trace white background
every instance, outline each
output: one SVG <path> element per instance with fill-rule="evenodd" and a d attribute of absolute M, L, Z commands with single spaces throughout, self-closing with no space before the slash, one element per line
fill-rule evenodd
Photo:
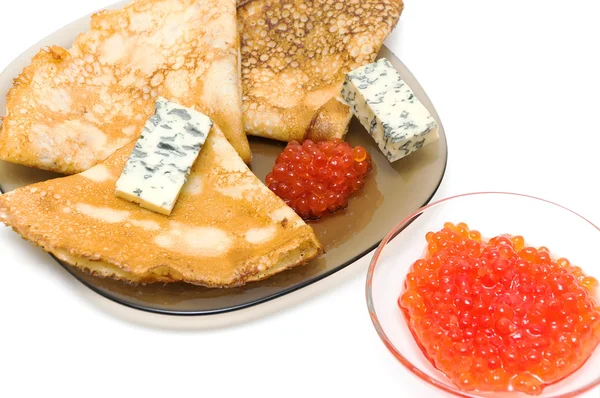
<path fill-rule="evenodd" d="M 325 281 L 277 301 L 232 315 L 208 318 L 172 318 L 146 314 L 123 308 L 88 291 L 39 250 L 33 248 L 7 229 L 0 226 L 0 397 L 40 397 L 56 391 L 63 397 L 151 396 L 164 397 L 217 396 L 251 393 L 266 397 L 316 396 L 442 397 L 406 371 L 384 348 L 371 325 L 364 300 L 364 282 L 369 256 Z M 437 108 L 448 134 L 449 158 L 447 174 L 436 199 L 469 191 L 504 190 L 531 194 L 559 202 L 600 224 L 598 185 L 600 130 L 597 120 L 600 106 L 600 60 L 598 56 L 600 2 L 593 0 L 487 0 L 409 0 L 397 29 L 387 41 L 420 81 Z M 0 69 L 41 38 L 82 15 L 107 5 L 110 0 L 0 0 Z M 585 396 L 600 397 L 599 390 Z"/>

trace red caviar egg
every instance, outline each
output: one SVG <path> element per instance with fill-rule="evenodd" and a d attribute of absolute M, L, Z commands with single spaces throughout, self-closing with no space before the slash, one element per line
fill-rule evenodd
<path fill-rule="evenodd" d="M 344 141 L 337 139 L 315 143 L 308 139 L 301 144 L 296 141 L 291 141 L 279 156 L 271 172 L 266 177 L 267 186 L 297 212 L 303 219 L 316 219 L 322 217 L 327 212 L 331 213 L 346 207 L 348 203 L 348 197 L 352 194 L 363 189 L 366 176 L 372 168 L 372 164 L 370 156 L 363 147 L 358 146 L 354 148 Z"/>
<path fill-rule="evenodd" d="M 398 299 L 398 304 L 405 316 L 414 335 L 427 358 L 463 390 L 496 391 L 519 391 L 533 395 L 540 395 L 544 386 L 560 380 L 577 370 L 589 357 L 600 342 L 600 305 L 595 299 L 599 283 L 595 278 L 585 275 L 582 270 L 563 258 L 554 260 L 547 247 L 534 248 L 526 245 L 523 236 L 500 235 L 485 242 L 478 231 L 470 230 L 466 224 L 445 223 L 443 230 L 426 233 L 427 249 L 425 257 L 414 262 L 405 280 L 405 290 Z"/>

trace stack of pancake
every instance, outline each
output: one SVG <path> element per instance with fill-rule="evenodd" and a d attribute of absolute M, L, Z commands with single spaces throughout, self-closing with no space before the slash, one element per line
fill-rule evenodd
<path fill-rule="evenodd" d="M 80 35 L 69 50 L 55 46 L 43 49 L 15 80 L 7 99 L 7 113 L 0 128 L 0 158 L 10 162 L 70 175 L 24 187 L 0 196 L 0 220 L 28 239 L 68 263 L 106 277 L 112 277 L 135 283 L 184 282 L 213 287 L 231 287 L 264 278 L 316 258 L 322 249 L 311 228 L 257 178 L 248 167 L 252 158 L 247 134 L 281 141 L 344 138 L 351 112 L 337 97 L 346 72 L 373 61 L 402 12 L 402 0 L 275 1 L 271 0 L 136 0 L 119 10 L 103 11 L 92 16 L 90 30 Z M 114 196 L 116 182 L 159 96 L 207 114 L 215 123 L 173 211 L 169 217 L 152 212 Z"/>

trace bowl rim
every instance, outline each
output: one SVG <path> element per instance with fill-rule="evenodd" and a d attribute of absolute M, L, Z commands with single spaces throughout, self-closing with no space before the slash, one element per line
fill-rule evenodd
<path fill-rule="evenodd" d="M 459 194 L 441 199 L 424 206 L 407 216 L 390 231 L 379 244 L 373 255 L 367 272 L 365 292 L 368 310 L 372 322 L 382 342 L 398 361 L 413 374 L 433 387 L 455 396 L 466 398 L 489 398 L 493 393 L 483 393 L 464 391 L 441 382 L 431 377 L 412 363 L 399 352 L 388 337 L 379 322 L 372 298 L 372 286 L 374 273 L 377 266 L 380 255 L 387 244 L 398 235 L 416 219 L 427 210 L 453 200 L 472 196 L 495 195 L 505 195 L 536 200 L 553 205 L 569 212 L 586 222 L 600 232 L 600 228 L 589 220 L 573 210 L 549 200 L 544 199 L 526 194 L 497 191 L 484 191 Z M 543 398 L 572 398 L 587 392 L 600 385 L 600 375 L 595 380 L 572 391 Z"/>

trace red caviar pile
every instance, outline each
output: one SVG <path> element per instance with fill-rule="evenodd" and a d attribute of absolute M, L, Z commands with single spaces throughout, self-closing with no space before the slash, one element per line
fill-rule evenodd
<path fill-rule="evenodd" d="M 463 390 L 496 391 L 519 391 L 534 395 L 539 395 L 545 385 L 558 381 L 577 370 L 589 357 L 600 342 L 600 307 L 596 297 L 598 281 L 592 277 L 586 276 L 579 267 L 571 265 L 567 259 L 553 259 L 548 249 L 527 247 L 522 236 L 501 235 L 485 242 L 478 231 L 470 230 L 466 224 L 446 223 L 441 231 L 427 233 L 427 255 L 413 264 L 407 276 L 405 291 L 397 301 L 406 316 L 413 335 L 430 361 Z"/>
<path fill-rule="evenodd" d="M 340 209 L 347 207 L 349 195 L 364 188 L 366 174 L 373 168 L 370 156 L 362 146 L 353 147 L 338 138 L 328 141 L 322 141 L 317 143 L 307 140 L 300 144 L 296 141 L 291 141 L 277 159 L 273 169 L 266 177 L 266 183 L 271 190 L 280 197 L 304 219 L 316 219 L 321 217 L 327 212 L 334 212 Z"/>

